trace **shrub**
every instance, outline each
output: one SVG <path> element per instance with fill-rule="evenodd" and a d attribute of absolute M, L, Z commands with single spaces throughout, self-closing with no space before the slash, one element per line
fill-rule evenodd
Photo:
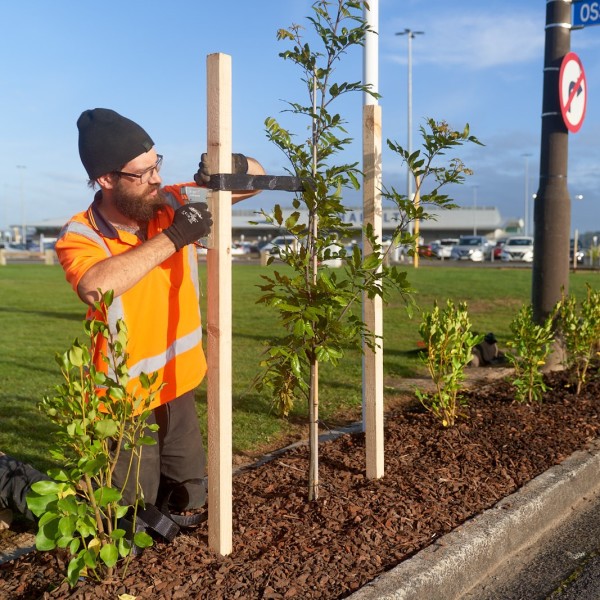
<path fill-rule="evenodd" d="M 141 530 L 129 541 L 120 520 L 129 512 L 132 530 L 136 531 L 137 498 L 133 507 L 121 504 L 123 490 L 113 486 L 112 475 L 121 448 L 132 449 L 128 477 L 135 478 L 137 490 L 138 473 L 132 469 L 144 446 L 156 443 L 152 437 L 144 435 L 146 429 L 156 430 L 158 426 L 144 423 L 151 412 L 146 408 L 158 390 L 151 389 L 157 377 L 141 375 L 140 380 L 147 397 L 144 401 L 127 391 L 128 375 L 126 364 L 127 331 L 123 321 L 117 321 L 115 335 L 107 327 L 107 310 L 112 300 L 112 293 L 108 293 L 95 305 L 102 318 L 86 321 L 85 328 L 90 343 L 88 348 L 76 340 L 68 350 L 56 357 L 65 381 L 57 387 L 54 396 L 44 397 L 40 407 L 57 427 L 52 455 L 60 467 L 47 471 L 51 479 L 34 483 L 26 499 L 30 510 L 39 517 L 36 548 L 43 551 L 58 548 L 67 548 L 71 557 L 67 569 L 67 579 L 72 586 L 83 573 L 101 579 L 113 576 L 118 561 L 131 556 L 132 543 L 141 548 L 151 546 L 152 538 Z M 108 368 L 108 375 L 96 370 L 92 358 L 104 338 L 107 342 L 107 354 L 102 357 Z"/>
<path fill-rule="evenodd" d="M 507 353 L 507 359 L 515 370 L 515 377 L 512 382 L 516 392 L 516 401 L 523 403 L 529 403 L 542 400 L 543 394 L 547 389 L 541 368 L 545 363 L 554 341 L 553 324 L 553 315 L 550 315 L 542 325 L 534 323 L 532 305 L 522 307 L 509 326 L 513 337 L 507 341 L 508 347 L 513 349 L 515 353 Z"/>
<path fill-rule="evenodd" d="M 443 426 L 453 426 L 459 414 L 459 407 L 467 404 L 459 394 L 464 376 L 464 370 L 471 360 L 473 347 L 481 342 L 483 337 L 472 332 L 466 303 L 460 303 L 456 307 L 451 300 L 447 300 L 446 308 L 442 311 L 436 303 L 432 312 L 425 313 L 419 330 L 427 348 L 424 360 L 436 389 L 434 393 L 429 394 L 416 390 L 417 396 L 425 408 L 431 412 L 441 421 Z"/>
<path fill-rule="evenodd" d="M 566 356 L 565 367 L 572 370 L 576 379 L 576 394 L 580 393 L 582 386 L 587 380 L 590 366 L 598 353 L 600 336 L 600 291 L 594 291 L 588 284 L 586 297 L 579 305 L 576 298 L 573 294 L 563 298 L 557 305 L 558 327 L 564 342 Z"/>

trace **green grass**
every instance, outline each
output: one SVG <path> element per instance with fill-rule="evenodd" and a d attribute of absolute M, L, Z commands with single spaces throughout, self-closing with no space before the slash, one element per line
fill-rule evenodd
<path fill-rule="evenodd" d="M 60 382 L 60 374 L 54 359 L 55 353 L 64 351 L 77 336 L 83 339 L 82 321 L 86 310 L 66 282 L 60 266 L 10 264 L 0 268 L 0 340 L 2 351 L 0 358 L 0 451 L 11 454 L 44 470 L 50 466 L 48 455 L 51 433 L 50 423 L 37 409 L 38 402 Z M 286 436 L 292 425 L 304 419 L 305 407 L 299 402 L 288 422 L 272 413 L 269 398 L 259 395 L 251 385 L 258 372 L 258 364 L 267 340 L 278 334 L 275 312 L 255 303 L 261 292 L 256 287 L 265 268 L 258 265 L 234 265 L 233 366 L 233 444 L 235 452 L 251 452 Z M 467 301 L 474 328 L 481 332 L 494 331 L 502 347 L 509 334 L 509 324 L 520 305 L 530 302 L 531 271 L 527 269 L 505 269 L 423 266 L 417 270 L 410 269 L 409 279 L 417 292 L 417 305 L 424 310 L 430 310 L 434 301 L 445 302 L 446 298 Z M 326 423 L 333 424 L 344 418 L 351 419 L 358 417 L 361 403 L 361 357 L 358 351 L 349 351 L 336 370 L 325 365 L 320 368 L 320 416 Z M 400 298 L 396 298 L 384 307 L 384 371 L 388 382 L 423 371 L 416 355 L 419 320 L 418 312 L 411 321 Z M 586 282 L 598 287 L 599 273 L 580 272 L 571 277 L 571 291 L 580 297 L 584 294 Z M 206 387 L 203 383 L 198 394 L 198 410 L 203 428 L 206 429 Z M 205 265 L 200 268 L 205 291 Z M 205 316 L 206 293 L 200 302 Z"/>

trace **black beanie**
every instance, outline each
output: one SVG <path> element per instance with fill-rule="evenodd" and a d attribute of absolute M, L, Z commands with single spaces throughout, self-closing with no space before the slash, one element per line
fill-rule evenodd
<path fill-rule="evenodd" d="M 117 170 L 134 158 L 148 151 L 154 146 L 154 142 L 142 127 L 112 110 L 101 108 L 83 111 L 76 123 L 79 131 L 79 152 L 81 160 L 91 180 L 95 179 L 112 171 Z"/>

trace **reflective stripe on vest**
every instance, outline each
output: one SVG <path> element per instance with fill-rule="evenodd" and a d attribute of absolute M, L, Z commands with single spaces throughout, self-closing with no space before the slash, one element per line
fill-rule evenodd
<path fill-rule="evenodd" d="M 131 378 L 138 377 L 143 373 L 150 374 L 161 369 L 171 360 L 177 356 L 186 352 L 201 344 L 202 336 L 202 330 L 201 326 L 173 342 L 165 351 L 154 356 L 141 359 L 136 363 L 130 366 L 128 370 Z M 72 221 L 63 228 L 60 234 L 61 238 L 67 233 L 75 233 L 83 236 L 98 244 L 106 253 L 108 258 L 113 255 L 100 235 L 94 229 L 83 223 L 76 221 Z M 120 319 L 125 320 L 124 307 L 120 297 L 115 297 L 112 304 L 108 310 L 108 324 L 111 334 L 117 336 L 116 322 Z M 195 247 L 191 246 L 188 252 L 191 274 L 197 296 L 199 299 L 198 266 L 194 259 L 196 255 Z M 115 372 L 109 364 L 109 376 L 114 378 Z"/>
<path fill-rule="evenodd" d="M 70 221 L 60 232 L 59 237 L 63 237 L 67 233 L 75 233 L 83 236 L 98 244 L 106 253 L 108 257 L 112 256 L 110 250 L 102 237 L 94 229 L 83 223 L 76 221 Z M 124 310 L 121 298 L 116 296 L 108 312 L 108 324 L 109 330 L 113 335 L 117 335 L 116 324 L 119 319 L 124 317 Z"/>
<path fill-rule="evenodd" d="M 150 374 L 162 368 L 171 360 L 177 356 L 187 351 L 192 349 L 201 343 L 202 335 L 202 330 L 199 328 L 176 340 L 167 348 L 166 352 L 157 355 L 153 357 L 148 357 L 139 361 L 128 369 L 130 377 L 138 377 L 143 373 Z"/>

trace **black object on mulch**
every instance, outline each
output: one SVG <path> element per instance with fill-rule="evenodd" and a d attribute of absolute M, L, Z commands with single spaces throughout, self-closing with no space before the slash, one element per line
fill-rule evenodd
<path fill-rule="evenodd" d="M 306 501 L 308 454 L 306 447 L 296 448 L 259 467 L 243 471 L 234 477 L 234 552 L 226 558 L 208 551 L 206 523 L 196 530 L 178 536 L 172 544 L 157 544 L 132 563 L 125 579 L 99 583 L 87 580 L 72 589 L 63 581 L 66 563 L 60 553 L 34 553 L 0 566 L 0 598 L 25 600 L 41 598 L 114 599 L 125 593 L 139 599 L 201 598 L 206 599 L 343 598 L 507 495 L 597 437 L 600 429 L 600 378 L 588 384 L 580 396 L 575 397 L 566 373 L 553 373 L 549 381 L 553 388 L 542 405 L 528 406 L 513 404 L 511 388 L 505 381 L 469 393 L 470 409 L 455 428 L 444 429 L 423 409 L 408 408 L 386 416 L 386 477 L 376 481 L 367 481 L 364 474 L 364 435 L 349 435 L 321 444 L 320 465 L 321 498 L 312 504 Z"/>

